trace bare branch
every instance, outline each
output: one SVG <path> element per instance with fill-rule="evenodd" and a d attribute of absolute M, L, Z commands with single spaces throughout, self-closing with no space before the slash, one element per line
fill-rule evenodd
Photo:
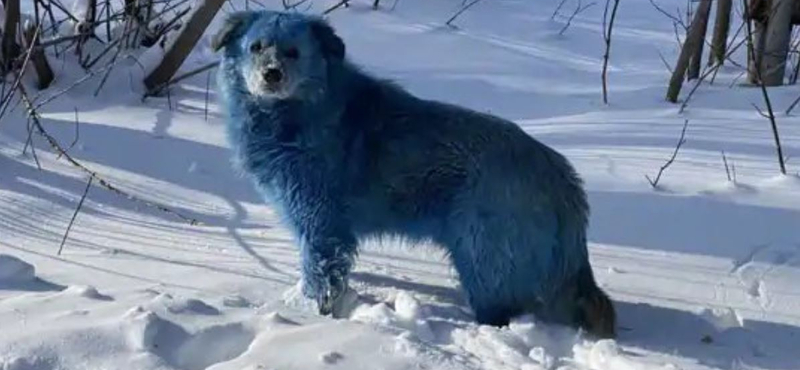
<path fill-rule="evenodd" d="M 582 0 L 578 0 L 578 3 L 575 10 L 568 19 L 566 23 L 561 30 L 560 29 L 559 35 L 563 35 L 564 32 L 570 27 L 571 23 L 576 16 L 587 9 L 597 4 L 595 3 L 597 2 L 593 2 L 586 5 L 587 6 L 582 6 Z"/>
<path fill-rule="evenodd" d="M 60 257 L 61 254 L 69 233 L 77 216 L 80 211 L 85 200 L 88 194 L 90 188 L 93 181 L 94 177 L 90 176 L 82 196 L 74 212 L 66 230 L 64 234 L 60 245 L 57 253 Z"/>
<path fill-rule="evenodd" d="M 551 15 L 550 19 L 553 20 L 554 20 L 560 10 L 566 2 L 568 0 L 561 0 Z"/>
<path fill-rule="evenodd" d="M 800 102 L 800 96 L 798 96 L 786 110 L 785 113 L 786 115 L 790 115 L 791 113 Z"/>
<path fill-rule="evenodd" d="M 610 14 L 610 20 L 608 17 L 608 12 L 610 3 L 612 0 L 606 0 L 606 5 L 603 18 L 603 34 L 605 45 L 605 52 L 603 58 L 603 65 L 601 78 L 602 84 L 603 100 L 604 104 L 608 104 L 608 80 L 607 76 L 608 72 L 608 66 L 611 48 L 611 40 L 613 28 L 620 0 L 614 0 L 613 8 Z"/>
<path fill-rule="evenodd" d="M 99 84 L 94 93 L 94 96 L 97 96 L 107 80 L 113 68 L 114 63 L 119 55 L 121 53 L 122 49 L 117 49 L 117 51 L 108 65 L 112 67 L 107 68 Z"/>
<path fill-rule="evenodd" d="M 73 140 L 67 149 L 68 150 L 72 149 L 77 143 L 80 137 L 80 124 L 77 107 L 74 108 L 75 120 L 75 132 Z"/>
<path fill-rule="evenodd" d="M 671 74 L 673 73 L 673 69 L 672 68 L 667 61 L 661 52 L 659 52 L 659 56 L 662 62 L 670 73 Z"/>
<path fill-rule="evenodd" d="M 284 8 L 284 10 L 294 10 L 299 6 L 309 1 L 310 0 L 298 0 L 297 2 L 293 3 L 292 3 L 288 0 L 282 0 L 282 4 Z"/>
<path fill-rule="evenodd" d="M 207 73 L 206 80 L 206 89 L 205 93 L 204 110 L 204 120 L 208 122 L 208 110 L 209 96 L 210 84 L 211 76 L 211 72 L 210 69 Z"/>
<path fill-rule="evenodd" d="M 326 15 L 330 13 L 343 6 L 348 6 L 348 4 L 349 0 L 342 0 L 340 1 L 324 11 L 322 14 L 322 15 Z"/>
<path fill-rule="evenodd" d="M 214 61 L 207 64 L 191 71 L 185 73 L 176 77 L 165 83 L 154 88 L 149 92 L 145 94 L 144 98 L 157 95 L 170 86 L 175 84 L 183 80 L 212 69 L 218 67 L 219 63 L 218 61 Z"/>
<path fill-rule="evenodd" d="M 649 176 L 645 175 L 646 178 L 650 184 L 654 188 L 658 188 L 658 184 L 661 178 L 663 173 L 672 165 L 682 145 L 686 142 L 685 137 L 686 130 L 688 126 L 689 120 L 685 120 L 681 133 L 679 140 L 671 156 L 665 164 L 661 166 L 654 180 L 652 180 Z"/>
<path fill-rule="evenodd" d="M 38 170 L 43 169 L 36 153 L 35 145 L 33 142 L 33 129 L 30 117 L 27 122 L 27 127 L 28 135 L 26 141 L 25 147 L 23 149 L 23 155 L 27 153 L 27 148 L 31 148 L 31 153 Z"/>
<path fill-rule="evenodd" d="M 726 155 L 725 154 L 724 149 L 721 153 L 725 169 L 728 181 L 730 182 L 734 181 L 732 177 L 731 178 L 731 174 Z"/>
<path fill-rule="evenodd" d="M 454 27 L 451 23 L 463 13 L 467 10 L 481 1 L 482 0 L 474 0 L 465 5 L 458 11 L 445 23 L 447 26 Z"/>
<path fill-rule="evenodd" d="M 685 32 L 688 28 L 684 21 L 680 18 L 671 14 L 656 4 L 654 0 L 649 0 L 652 6 L 659 12 L 667 17 L 672 20 L 675 25 L 680 25 L 683 29 Z"/>

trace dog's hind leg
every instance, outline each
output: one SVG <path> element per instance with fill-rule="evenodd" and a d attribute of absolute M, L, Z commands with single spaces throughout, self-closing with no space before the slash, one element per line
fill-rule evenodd
<path fill-rule="evenodd" d="M 547 295 L 547 285 L 554 270 L 560 267 L 557 244 L 554 232 L 547 233 L 554 221 L 540 215 L 525 214 L 511 210 L 485 209 L 481 211 L 467 212 L 451 219 L 446 244 L 466 295 L 479 323 L 498 326 L 507 325 L 512 317 L 535 310 L 545 304 L 543 300 Z"/>
<path fill-rule="evenodd" d="M 473 211 L 450 218 L 448 234 L 445 244 L 449 250 L 451 258 L 478 323 L 497 326 L 507 325 L 511 318 L 525 312 L 526 307 L 535 302 L 541 290 L 543 279 L 547 272 L 547 262 L 541 260 L 534 246 L 524 240 L 522 227 L 530 228 L 535 226 L 522 222 L 510 212 Z M 537 251 L 545 253 L 547 248 L 553 247 L 542 245 Z"/>

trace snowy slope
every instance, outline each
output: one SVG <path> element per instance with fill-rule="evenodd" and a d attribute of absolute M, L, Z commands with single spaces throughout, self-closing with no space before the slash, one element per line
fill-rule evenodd
<path fill-rule="evenodd" d="M 42 108 L 44 126 L 66 146 L 78 135 L 70 154 L 117 186 L 141 198 L 161 203 L 203 222 L 194 226 L 93 185 L 60 256 L 55 254 L 86 183 L 86 176 L 52 154 L 44 140 L 34 139 L 41 172 L 30 153 L 22 155 L 28 133 L 21 107 L 0 123 L 0 370 L 108 369 L 276 369 L 623 369 L 800 369 L 800 178 L 794 157 L 800 155 L 800 119 L 779 114 L 778 121 L 792 176 L 779 176 L 770 128 L 750 103 L 762 104 L 759 90 L 735 85 L 740 69 L 725 66 L 713 86 L 702 86 L 684 113 L 663 101 L 668 73 L 658 53 L 672 63 L 678 54 L 671 22 L 645 1 L 623 1 L 615 28 L 610 73 L 610 105 L 603 106 L 600 93 L 602 3 L 580 14 L 563 34 L 558 33 L 577 2 L 568 1 L 558 17 L 549 19 L 559 1 L 501 0 L 481 2 L 457 19 L 458 29 L 442 25 L 461 4 L 460 0 L 400 0 L 395 8 L 372 11 L 364 0 L 329 16 L 347 43 L 350 58 L 379 76 L 392 78 L 418 95 L 453 102 L 513 119 L 532 135 L 567 155 L 585 179 L 592 208 L 590 251 L 598 280 L 615 300 L 621 325 L 617 341 L 593 342 L 568 329 L 545 326 L 526 316 L 501 329 L 475 325 L 444 256 L 432 246 L 374 245 L 361 254 L 352 282 L 357 295 L 348 319 L 318 318 L 297 295 L 298 260 L 294 242 L 246 181 L 231 170 L 215 92 L 206 93 L 207 75 L 203 73 L 173 88 L 169 97 L 141 100 L 141 67 L 127 59 L 112 75 L 98 98 L 92 96 L 99 80 L 83 85 Z M 656 191 L 646 182 L 671 155 L 685 119 L 690 120 L 683 148 Z M 800 92 L 796 87 L 770 89 L 776 110 L 783 111 Z M 207 36 L 183 68 L 188 71 L 212 59 Z M 721 153 L 736 167 L 736 183 L 728 182 Z M 67 74 L 59 72 L 53 92 L 72 84 Z M 685 1 L 660 0 L 665 10 L 685 6 Z M 315 1 L 307 12 L 318 13 L 333 2 Z M 145 66 L 159 53 L 154 49 L 141 57 Z"/>

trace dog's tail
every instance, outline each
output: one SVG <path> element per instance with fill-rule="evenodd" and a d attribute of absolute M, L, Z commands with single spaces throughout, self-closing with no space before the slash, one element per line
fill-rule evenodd
<path fill-rule="evenodd" d="M 589 209 L 588 201 L 580 178 L 564 157 L 559 155 L 566 169 L 565 179 L 559 187 L 563 190 L 562 208 L 559 216 L 561 224 L 559 238 L 562 246 L 570 258 L 564 259 L 578 265 L 567 266 L 567 270 L 577 267 L 577 271 L 567 283 L 571 287 L 573 294 L 562 291 L 567 299 L 573 298 L 573 322 L 591 335 L 601 338 L 612 338 L 616 336 L 616 314 L 612 302 L 606 293 L 597 286 L 589 260 L 586 231 L 588 223 Z"/>
<path fill-rule="evenodd" d="M 592 335 L 599 338 L 612 338 L 616 337 L 616 313 L 612 302 L 606 293 L 598 287 L 595 281 L 590 267 L 586 266 L 579 271 L 577 277 L 578 286 L 577 309 L 578 325 L 587 332 Z"/>

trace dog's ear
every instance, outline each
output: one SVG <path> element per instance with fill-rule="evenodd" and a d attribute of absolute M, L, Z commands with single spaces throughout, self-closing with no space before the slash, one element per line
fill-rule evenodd
<path fill-rule="evenodd" d="M 251 12 L 241 11 L 243 12 L 236 12 L 229 15 L 217 33 L 212 39 L 211 46 L 213 51 L 217 51 L 228 44 L 231 40 L 239 36 L 242 31 L 247 27 L 253 17 L 253 13 Z"/>
<path fill-rule="evenodd" d="M 321 19 L 316 19 L 311 21 L 310 25 L 312 33 L 319 43 L 323 53 L 326 57 L 341 60 L 345 57 L 345 46 L 343 40 L 337 36 L 333 28 Z"/>

